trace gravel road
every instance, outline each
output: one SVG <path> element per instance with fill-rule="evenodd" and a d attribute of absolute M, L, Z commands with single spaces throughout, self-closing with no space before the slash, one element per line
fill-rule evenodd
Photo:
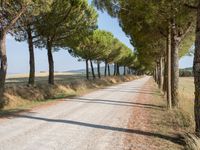
<path fill-rule="evenodd" d="M 52 105 L 33 110 L 29 112 L 16 115 L 15 117 L 11 117 L 0 121 L 0 150 L 117 150 L 128 149 L 124 143 L 124 141 L 126 134 L 134 134 L 133 130 L 127 128 L 128 121 L 131 115 L 131 111 L 134 107 L 137 96 L 141 93 L 140 90 L 149 79 L 151 77 L 145 77 L 140 79 L 99 90 L 83 96 L 64 100 Z"/>

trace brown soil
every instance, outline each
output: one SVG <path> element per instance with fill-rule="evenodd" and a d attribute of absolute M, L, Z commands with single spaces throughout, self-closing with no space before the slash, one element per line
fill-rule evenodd
<path fill-rule="evenodd" d="M 135 107 L 131 115 L 132 116 L 130 120 L 129 121 L 128 128 L 137 131 L 136 134 L 127 134 L 125 142 L 126 147 L 129 147 L 126 149 L 133 150 L 178 150 L 183 149 L 184 141 L 180 138 L 180 134 L 183 132 L 181 127 L 175 122 L 174 121 L 173 123 L 174 119 L 170 119 L 171 111 L 166 110 L 166 106 L 165 108 L 166 102 L 162 99 L 164 99 L 163 96 L 158 89 L 153 79 L 149 79 L 151 80 L 141 89 L 141 94 L 138 96 L 137 103 L 139 107 Z"/>

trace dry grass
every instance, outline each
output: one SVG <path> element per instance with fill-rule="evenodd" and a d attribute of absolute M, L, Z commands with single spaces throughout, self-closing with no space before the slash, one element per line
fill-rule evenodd
<path fill-rule="evenodd" d="M 187 112 L 193 117 L 194 117 L 194 79 L 190 77 L 182 77 L 184 78 L 180 78 L 179 92 L 180 98 L 180 106 L 183 110 Z"/>
<path fill-rule="evenodd" d="M 185 133 L 183 136 L 185 141 L 186 145 L 185 149 L 188 150 L 200 150 L 200 139 L 196 136 L 193 134 L 189 134 L 194 132 L 194 78 L 192 77 L 184 77 L 180 78 L 179 92 L 180 98 L 180 105 L 181 109 L 189 113 L 191 118 L 191 122 L 190 131 Z"/>
<path fill-rule="evenodd" d="M 55 80 L 59 82 L 60 81 L 70 81 L 79 79 L 83 79 L 85 78 L 84 74 L 75 73 L 65 72 L 61 73 L 55 73 Z M 7 78 L 6 82 L 7 84 L 18 83 L 23 84 L 27 84 L 29 75 L 27 74 L 15 74 L 11 75 L 8 75 Z M 46 83 L 48 80 L 48 73 L 46 72 L 42 72 L 44 73 L 36 73 L 36 83 Z"/>
<path fill-rule="evenodd" d="M 200 139 L 196 136 L 193 134 L 188 134 L 188 133 L 184 135 L 184 140 L 185 138 L 186 145 L 185 149 L 188 150 L 200 150 Z"/>
<path fill-rule="evenodd" d="M 55 76 L 57 79 L 60 78 L 59 80 L 56 80 L 56 84 L 54 85 L 50 85 L 45 82 L 37 82 L 35 86 L 28 86 L 25 84 L 14 83 L 10 83 L 6 85 L 6 91 L 5 96 L 6 102 L 4 108 L 0 111 L 0 115 L 4 114 L 8 112 L 12 112 L 18 110 L 24 110 L 29 109 L 35 106 L 42 105 L 40 104 L 51 102 L 52 100 L 64 98 L 74 96 L 78 96 L 83 94 L 94 90 L 100 88 L 118 83 L 124 82 L 132 80 L 136 78 L 135 76 L 117 77 L 108 77 L 100 79 L 94 80 L 86 80 L 82 78 L 84 77 L 73 77 L 73 80 L 71 76 L 67 75 L 60 74 Z M 21 81 L 21 79 L 19 76 L 20 80 L 18 81 Z"/>

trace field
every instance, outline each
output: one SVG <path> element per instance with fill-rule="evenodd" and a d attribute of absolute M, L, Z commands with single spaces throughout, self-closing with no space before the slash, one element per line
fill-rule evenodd
<path fill-rule="evenodd" d="M 100 78 L 102 79 L 90 80 L 86 80 L 85 75 L 80 73 L 55 73 L 55 85 L 49 85 L 47 81 L 48 81 L 48 74 L 46 73 L 40 73 L 36 75 L 36 84 L 33 86 L 29 86 L 27 85 L 28 79 L 28 75 L 25 74 L 11 75 L 8 76 L 6 82 L 5 101 L 6 102 L 2 104 L 4 107 L 4 109 L 0 110 L 0 115 L 26 110 L 35 106 L 38 106 L 44 103 L 48 103 L 56 99 L 60 99 L 68 97 L 81 95 L 88 92 L 92 91 L 96 89 L 106 87 L 104 86 L 109 86 L 114 84 L 132 80 L 136 78 L 135 76 L 131 76 L 105 77 Z"/>
<path fill-rule="evenodd" d="M 180 80 L 179 90 L 180 96 L 180 107 L 187 112 L 193 117 L 194 117 L 194 107 L 193 109 L 194 105 L 194 79 L 191 77 L 181 77 Z"/>
<path fill-rule="evenodd" d="M 70 81 L 80 79 L 80 78 L 83 79 L 85 78 L 84 74 L 80 73 L 70 72 L 58 72 L 56 73 L 55 74 L 55 81 L 59 82 L 60 81 Z M 28 74 L 15 74 L 11 75 L 8 75 L 7 78 L 6 82 L 7 84 L 14 83 L 22 83 L 27 84 L 28 80 Z M 48 72 L 44 72 L 42 73 L 37 73 L 36 76 L 36 82 L 47 82 L 48 80 Z"/>

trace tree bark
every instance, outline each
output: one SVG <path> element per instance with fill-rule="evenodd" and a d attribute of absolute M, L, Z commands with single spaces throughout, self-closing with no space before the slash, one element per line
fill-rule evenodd
<path fill-rule="evenodd" d="M 163 71 L 163 58 L 161 56 L 160 61 L 160 73 L 159 71 L 160 75 L 159 74 L 160 77 L 160 88 L 163 92 L 163 84 L 164 80 Z"/>
<path fill-rule="evenodd" d="M 168 109 L 171 109 L 172 107 L 171 87 L 171 29 L 170 24 L 168 28 L 167 44 L 167 95 Z"/>
<path fill-rule="evenodd" d="M 156 61 L 156 83 L 159 84 L 159 70 L 158 72 L 159 68 L 158 70 L 158 65 Z"/>
<path fill-rule="evenodd" d="M 197 10 L 197 18 L 196 35 L 195 48 L 194 59 L 193 68 L 194 72 L 194 76 L 195 92 L 195 102 L 194 106 L 195 122 L 195 129 L 198 137 L 200 137 L 200 2 L 199 2 Z"/>
<path fill-rule="evenodd" d="M 33 85 L 35 84 L 35 59 L 34 52 L 33 41 L 32 32 L 30 28 L 28 28 L 27 32 L 28 36 L 28 40 L 29 52 L 29 58 L 30 56 L 29 62 L 30 68 L 29 75 L 29 79 L 28 84 Z"/>
<path fill-rule="evenodd" d="M 117 76 L 121 75 L 120 74 L 119 65 L 118 63 L 116 67 L 117 71 Z"/>
<path fill-rule="evenodd" d="M 97 67 L 98 77 L 101 78 L 100 66 L 100 62 L 97 62 Z"/>
<path fill-rule="evenodd" d="M 49 70 L 49 76 L 48 83 L 53 85 L 54 83 L 54 63 L 52 51 L 52 45 L 51 41 L 47 40 L 47 50 L 48 54 L 47 52 L 48 56 Z"/>
<path fill-rule="evenodd" d="M 179 42 L 177 33 L 176 28 L 175 20 L 173 19 L 172 23 L 172 27 L 171 32 L 172 32 L 171 36 L 172 34 L 171 41 L 171 53 L 172 57 L 170 58 L 172 58 L 171 63 L 171 71 L 172 69 L 171 76 L 171 85 L 172 101 L 172 107 L 177 108 L 178 108 L 179 104 L 178 92 L 179 78 Z"/>
<path fill-rule="evenodd" d="M 116 74 L 116 64 L 114 62 L 114 71 L 113 76 L 117 75 Z"/>
<path fill-rule="evenodd" d="M 6 32 L 2 30 L 0 30 L 0 104 L 2 108 L 3 106 L 4 101 L 3 99 L 5 88 L 5 83 L 7 71 L 7 62 L 6 47 Z"/>
<path fill-rule="evenodd" d="M 86 77 L 88 81 L 89 79 L 89 70 L 88 59 L 86 59 Z"/>
<path fill-rule="evenodd" d="M 108 76 L 111 76 L 110 69 L 110 65 L 109 64 L 107 65 L 108 69 Z"/>
<path fill-rule="evenodd" d="M 125 77 L 126 73 L 126 66 L 124 66 L 124 74 L 123 74 Z"/>
<path fill-rule="evenodd" d="M 167 53 L 165 54 L 164 63 L 163 61 L 164 65 L 164 76 L 163 89 L 165 95 L 167 95 L 167 83 L 168 85 L 167 80 L 168 82 L 167 77 L 168 79 L 167 74 L 168 73 L 167 70 L 168 66 L 167 61 Z M 167 48 L 165 49 L 167 50 Z M 167 52 L 168 51 L 166 51 L 166 52 Z"/>
<path fill-rule="evenodd" d="M 6 45 L 6 35 L 7 33 L 17 21 L 26 10 L 27 7 L 23 7 L 19 12 L 17 12 L 16 16 L 13 16 L 13 19 L 11 21 L 5 28 L 1 27 L 0 28 L 0 103 L 3 108 L 4 99 L 3 101 L 3 99 L 5 88 L 5 83 L 7 72 L 7 62 Z M 3 1 L 2 4 L 3 6 Z"/>
<path fill-rule="evenodd" d="M 156 70 L 155 72 L 156 69 L 154 69 L 153 72 L 153 79 L 156 80 L 156 72 L 155 74 Z"/>
<path fill-rule="evenodd" d="M 107 74 L 107 62 L 105 60 L 105 68 L 104 75 L 106 78 Z"/>
<path fill-rule="evenodd" d="M 93 65 L 92 60 L 90 60 L 91 69 L 92 71 L 93 79 L 95 79 L 96 78 Z"/>

